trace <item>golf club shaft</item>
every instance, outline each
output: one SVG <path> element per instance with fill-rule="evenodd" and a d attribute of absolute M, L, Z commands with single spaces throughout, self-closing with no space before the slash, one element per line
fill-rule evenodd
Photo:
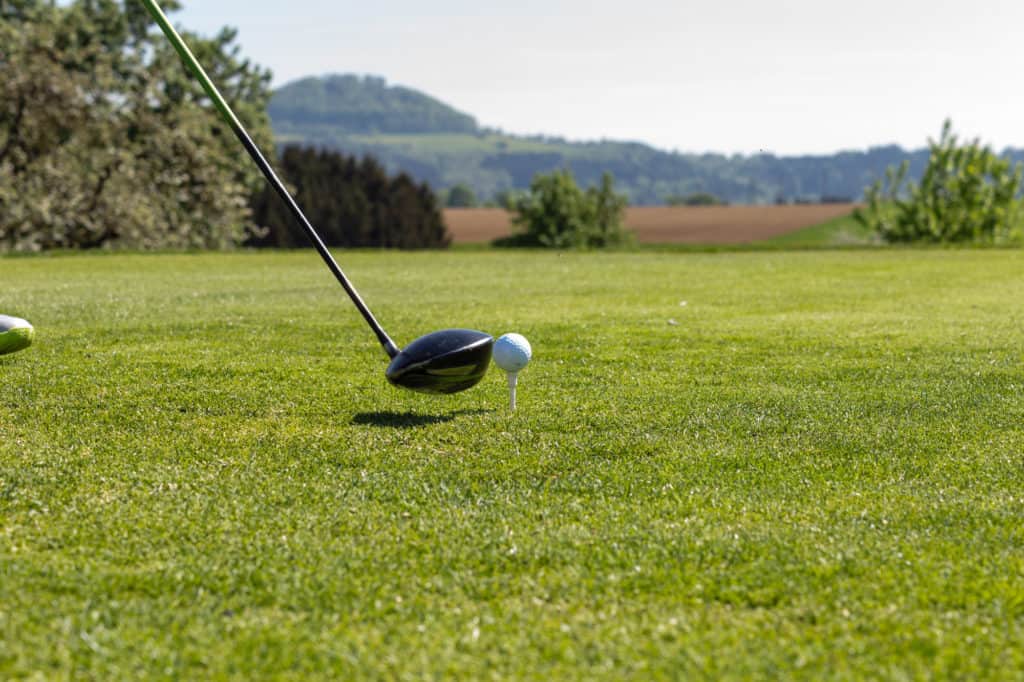
<path fill-rule="evenodd" d="M 389 357 L 394 358 L 400 351 L 377 321 L 332 256 L 326 246 L 287 189 L 204 70 L 170 22 L 155 0 L 141 0 L 151 15 L 192 73 L 199 81 L 205 91 L 268 181 L 288 207 L 294 217 L 303 228 L 324 261 L 376 335 Z"/>

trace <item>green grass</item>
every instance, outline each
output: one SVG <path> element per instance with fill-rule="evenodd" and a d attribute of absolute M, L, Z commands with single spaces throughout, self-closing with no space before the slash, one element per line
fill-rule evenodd
<path fill-rule="evenodd" d="M 0 309 L 36 324 L 36 345 L 0 362 L 0 679 L 778 679 L 1024 679 L 1024 252 L 864 250 L 835 252 L 564 254 L 473 252 L 414 254 L 342 253 L 340 258 L 372 307 L 400 343 L 441 327 L 462 325 L 529 336 L 536 358 L 520 380 L 520 412 L 507 414 L 505 380 L 497 372 L 471 392 L 443 399 L 400 392 L 384 382 L 385 357 L 312 252 L 281 254 L 118 256 L 0 259 Z"/>
<path fill-rule="evenodd" d="M 764 245 L 787 248 L 825 248 L 869 245 L 877 242 L 871 230 L 860 223 L 851 214 L 830 220 L 820 224 L 786 234 L 764 241 Z"/>

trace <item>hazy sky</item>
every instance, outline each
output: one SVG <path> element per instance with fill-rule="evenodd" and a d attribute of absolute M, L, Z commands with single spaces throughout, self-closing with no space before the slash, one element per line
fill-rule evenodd
<path fill-rule="evenodd" d="M 1024 7 L 1022 0 L 658 0 L 517 0 L 499 4 L 481 0 L 287 0 L 185 0 L 186 9 L 174 16 L 179 25 L 208 33 L 226 24 L 238 27 L 244 54 L 274 71 L 276 85 L 307 75 L 349 72 L 382 75 L 390 82 L 418 88 L 476 117 L 481 124 L 516 133 L 541 133 L 577 139 L 632 139 L 679 151 L 819 153 L 891 143 L 920 148 L 951 116 L 958 131 L 996 145 L 1024 147 Z"/>

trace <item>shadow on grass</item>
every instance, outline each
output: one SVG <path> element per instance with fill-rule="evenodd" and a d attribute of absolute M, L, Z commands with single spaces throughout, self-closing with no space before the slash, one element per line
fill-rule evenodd
<path fill-rule="evenodd" d="M 472 409 L 452 412 L 448 414 L 418 414 L 410 412 L 403 413 L 386 411 L 380 412 L 359 413 L 353 416 L 352 424 L 396 428 L 409 428 L 450 422 L 460 416 L 483 414 L 495 411 L 490 409 Z"/>

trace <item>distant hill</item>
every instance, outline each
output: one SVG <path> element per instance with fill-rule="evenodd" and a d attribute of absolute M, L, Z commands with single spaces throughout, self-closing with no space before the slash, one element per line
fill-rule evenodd
<path fill-rule="evenodd" d="M 663 151 L 641 143 L 612 141 L 570 142 L 560 138 L 515 136 L 480 127 L 473 117 L 415 90 L 387 84 L 383 78 L 346 75 L 304 79 L 284 86 L 275 93 L 268 111 L 279 143 L 300 143 L 376 156 L 392 171 L 403 170 L 441 190 L 460 184 L 470 185 L 482 201 L 492 200 L 499 192 L 525 189 L 535 173 L 570 167 L 582 184 L 596 184 L 605 170 L 614 174 L 617 186 L 636 205 L 661 205 L 671 197 L 707 191 L 731 203 L 747 204 L 831 200 L 860 200 L 865 187 L 884 174 L 886 167 L 910 160 L 912 178 L 920 175 L 928 159 L 927 149 L 908 151 L 896 146 L 881 146 L 862 151 L 845 151 L 830 155 L 781 157 L 770 154 L 744 155 L 686 154 Z M 1024 150 L 1007 150 L 1015 160 L 1024 160 Z"/>
<path fill-rule="evenodd" d="M 479 129 L 474 118 L 418 91 L 406 87 L 388 85 L 383 78 L 370 76 L 334 75 L 319 78 L 311 77 L 288 84 L 276 91 L 268 110 L 281 135 L 295 134 L 301 136 L 308 130 L 316 130 L 322 127 L 340 135 L 394 133 L 437 134 L 474 134 Z"/>

